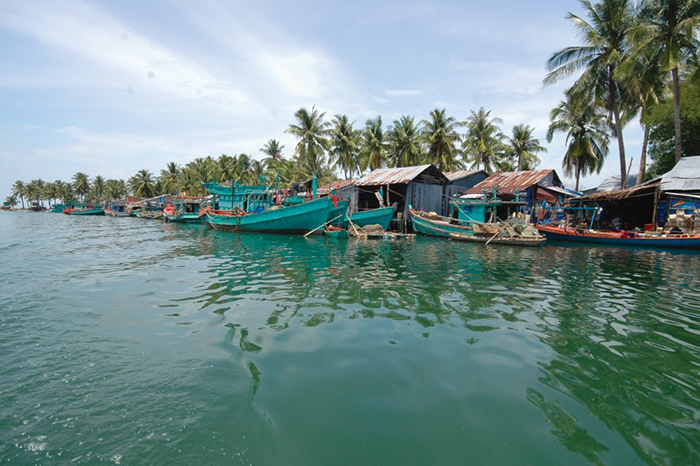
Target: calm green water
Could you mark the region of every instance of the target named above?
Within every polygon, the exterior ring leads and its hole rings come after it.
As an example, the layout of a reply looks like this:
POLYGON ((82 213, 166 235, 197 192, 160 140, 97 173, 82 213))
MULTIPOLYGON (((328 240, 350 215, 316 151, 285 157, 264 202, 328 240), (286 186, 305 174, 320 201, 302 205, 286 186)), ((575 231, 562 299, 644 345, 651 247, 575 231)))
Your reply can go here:
POLYGON ((0 212, 0 464, 248 464, 259 465, 610 464, 698 464, 700 460, 700 255, 639 250, 549 246, 541 250, 461 244, 423 237, 411 242, 361 242, 271 235, 233 234, 148 220, 0 212))

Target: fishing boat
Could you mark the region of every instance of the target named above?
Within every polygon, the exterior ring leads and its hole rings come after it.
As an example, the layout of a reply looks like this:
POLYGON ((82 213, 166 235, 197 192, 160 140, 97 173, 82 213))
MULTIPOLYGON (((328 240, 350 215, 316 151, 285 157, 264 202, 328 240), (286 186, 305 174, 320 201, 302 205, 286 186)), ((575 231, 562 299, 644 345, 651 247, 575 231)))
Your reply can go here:
POLYGON ((683 249, 700 249, 700 234, 682 234, 617 231, 601 231, 581 228, 561 227, 551 225, 539 224, 536 228, 550 240, 556 241, 623 246, 683 249))
POLYGON ((208 208, 204 210, 204 221, 211 227, 218 230, 233 231, 265 232, 305 233, 316 229, 327 222, 329 212, 334 206, 331 197, 325 197, 289 207, 274 207, 258 212, 249 213, 237 207, 232 210, 215 210, 208 208))
POLYGON ((104 208, 98 205, 88 205, 81 208, 75 208, 71 207, 64 209, 63 213, 70 215, 95 216, 104 216, 105 212, 104 208))
POLYGON ((333 238, 348 238, 348 231, 347 229, 331 225, 327 225, 323 233, 327 236, 333 238))
POLYGON ((348 216, 344 217, 339 226, 346 228, 352 223, 356 226, 361 227, 369 225, 380 225, 383 230, 387 230, 396 211, 396 204, 388 207, 383 207, 362 211, 354 212, 348 216))
POLYGON ((334 205, 329 212, 327 221, 335 225, 341 224, 340 217, 344 217, 346 213, 349 206, 349 200, 339 199, 334 196, 330 197, 334 200, 334 205))
POLYGON ((473 226, 469 223, 457 219, 440 216, 435 213, 431 213, 410 209, 409 214, 413 229, 417 233, 428 236, 432 236, 449 238, 452 235, 474 235, 473 226))
POLYGON ((517 217, 513 217, 505 221, 495 223, 473 224, 473 234, 451 234, 450 239, 458 241, 502 245, 531 246, 537 247, 542 246, 546 243, 546 237, 540 234, 536 228, 517 217))
POLYGON ((173 202, 167 205, 163 212, 166 222, 179 223, 202 223, 203 210, 202 205, 206 202, 205 199, 194 197, 178 197, 173 200, 173 202))
POLYGON ((105 209, 105 215, 115 217, 129 217, 130 213, 127 211, 125 203, 115 202, 111 202, 105 209))

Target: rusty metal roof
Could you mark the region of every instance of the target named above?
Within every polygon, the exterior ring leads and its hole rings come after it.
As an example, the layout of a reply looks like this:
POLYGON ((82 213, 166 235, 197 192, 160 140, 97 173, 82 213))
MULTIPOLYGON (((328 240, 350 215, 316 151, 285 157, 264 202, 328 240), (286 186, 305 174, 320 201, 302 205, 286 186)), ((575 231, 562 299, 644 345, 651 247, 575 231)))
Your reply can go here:
POLYGON ((662 176, 661 187, 662 191, 700 191, 700 156, 687 156, 682 158, 671 170, 662 176))
POLYGON ((462 179, 475 174, 482 172, 487 173, 483 170, 462 170, 458 171, 446 172, 444 174, 448 179, 451 182, 462 179))
POLYGON ((340 189, 344 187, 354 185, 356 180, 350 179, 348 180, 339 180, 333 181, 322 186, 317 189, 321 190, 327 190, 340 189))
POLYGON ((485 189, 497 188, 499 192, 508 193, 518 190, 524 190, 532 186, 537 184, 553 172, 556 180, 560 180, 553 169, 546 170, 522 171, 497 173, 493 174, 483 181, 466 191, 468 193, 479 193, 485 189))
POLYGON ((444 177, 438 169, 431 164, 417 166, 396 168, 386 168, 376 169, 356 182, 355 186, 375 186, 395 184, 406 184, 412 181, 424 172, 432 167, 437 173, 444 177))

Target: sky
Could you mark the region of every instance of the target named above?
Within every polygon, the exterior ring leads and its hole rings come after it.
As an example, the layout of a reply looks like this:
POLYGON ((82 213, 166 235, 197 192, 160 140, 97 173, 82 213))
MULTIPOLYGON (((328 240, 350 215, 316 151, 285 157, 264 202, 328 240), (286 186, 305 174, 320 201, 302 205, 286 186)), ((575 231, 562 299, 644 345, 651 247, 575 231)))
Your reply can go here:
MULTIPOLYGON (((157 175, 171 161, 183 166, 197 157, 245 154, 262 159, 261 147, 272 138, 284 144, 284 155, 291 158, 297 140, 285 132, 298 108, 316 106, 329 119, 344 113, 361 129, 367 119, 381 116, 385 127, 404 114, 423 120, 437 107, 461 121, 482 106, 504 122, 499 126, 506 135, 519 123, 531 125, 547 150, 538 168, 555 168, 563 179, 561 161, 566 148, 563 135, 545 142, 550 113, 575 78, 544 88, 545 62, 556 50, 580 43, 567 13, 582 14, 578 0, 402 1, 326 1, 148 0, 0 0, 0 201, 10 194, 14 180, 70 181, 75 172, 127 179, 143 168, 157 175)), ((617 143, 613 141, 602 173, 582 179, 582 188, 597 186, 602 179, 619 172, 617 143)), ((631 173, 637 172, 642 135, 638 125, 632 124, 623 132, 628 159, 634 157, 631 173)), ((564 179, 566 186, 573 187, 573 180, 564 179)))

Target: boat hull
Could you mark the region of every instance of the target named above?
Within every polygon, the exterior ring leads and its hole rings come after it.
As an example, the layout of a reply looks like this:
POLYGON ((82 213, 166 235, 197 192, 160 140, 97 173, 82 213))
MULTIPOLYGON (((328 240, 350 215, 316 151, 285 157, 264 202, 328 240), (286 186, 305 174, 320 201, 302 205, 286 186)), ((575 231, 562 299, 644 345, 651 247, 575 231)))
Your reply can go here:
POLYGON ((413 229, 415 232, 423 235, 448 238, 452 235, 456 234, 467 235, 474 235, 473 228, 463 225, 451 224, 445 221, 429 219, 419 213, 419 212, 411 210, 410 213, 410 217, 413 229))
POLYGON ((67 212, 70 215, 93 216, 104 216, 105 214, 105 210, 103 209, 92 209, 90 210, 71 210, 67 212))
POLYGON ((379 208, 365 211, 354 212, 349 216, 350 221, 348 221, 347 217, 343 219, 341 227, 346 228, 349 226, 351 221, 356 227, 364 227, 364 226, 377 224, 381 226, 383 230, 387 230, 396 210, 394 206, 387 207, 379 208))
POLYGON ((337 217, 343 217, 347 211, 349 204, 349 200, 338 200, 337 203, 337 207, 333 206, 329 212, 328 216, 327 221, 334 225, 338 225, 341 223, 341 219, 337 217))
POLYGON ((623 237, 619 234, 611 233, 593 233, 595 232, 582 233, 562 230, 558 228, 538 225, 538 230, 547 237, 548 240, 564 242, 573 242, 589 244, 624 246, 651 248, 695 249, 700 250, 700 235, 656 237, 652 238, 648 237, 623 237))
POLYGON ((533 247, 541 247, 546 243, 547 239, 543 237, 497 237, 478 235, 450 234, 450 239, 457 241, 489 244, 502 245, 507 245, 533 247))
POLYGON ((202 217, 197 213, 189 213, 178 215, 180 216, 174 215, 168 215, 166 212, 165 217, 165 221, 169 223, 202 223, 202 217))
POLYGON ((334 207, 330 198, 322 198, 294 206, 276 209, 271 209, 258 213, 243 215, 233 215, 219 214, 207 211, 205 215, 205 222, 214 229, 230 231, 293 233, 297 234, 306 233, 319 227, 327 221, 329 210, 334 207))

